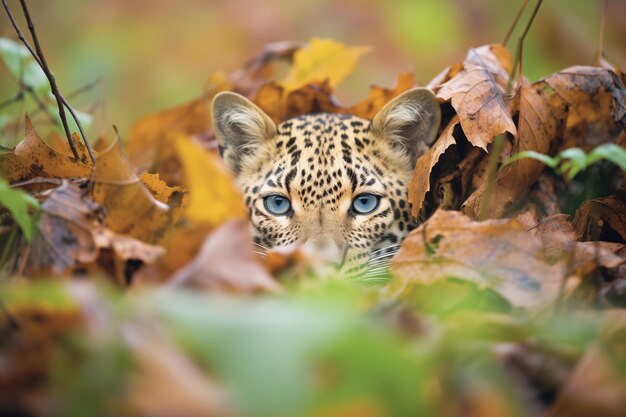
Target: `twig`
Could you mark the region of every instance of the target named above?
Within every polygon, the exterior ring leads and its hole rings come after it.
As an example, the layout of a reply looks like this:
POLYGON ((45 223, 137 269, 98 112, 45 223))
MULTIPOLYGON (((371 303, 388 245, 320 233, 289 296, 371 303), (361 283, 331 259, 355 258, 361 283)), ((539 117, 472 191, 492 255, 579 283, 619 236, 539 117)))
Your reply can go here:
POLYGON ((601 66, 601 62, 604 56, 604 43, 605 29, 606 17, 608 12, 608 8, 609 0, 605 0, 603 12, 601 16, 600 25, 599 41, 598 50, 595 61, 595 66, 601 66))
POLYGON ((93 80, 82 86, 71 92, 67 95, 67 99, 71 99, 85 92, 87 92, 91 90, 102 83, 102 81, 101 77, 98 77, 93 80))
POLYGON ((501 45, 505 46, 508 42, 513 31, 517 25, 521 16, 527 5, 529 0, 524 0, 517 13, 504 38, 501 45))
POLYGON ((8 5, 6 0, 2 0, 3 5, 11 22, 13 27, 19 38, 29 51, 37 63, 42 69, 48 80, 51 88, 52 93, 55 97, 59 111, 59 114, 66 136, 69 145, 75 158, 80 159, 68 125, 65 113, 66 108, 75 120, 91 159, 95 163, 95 158, 93 152, 84 132, 83 128, 74 111, 58 89, 55 78, 50 69, 46 61, 32 20, 25 0, 19 0, 30 32, 35 46, 35 51, 25 37, 14 17, 8 5))
POLYGON ((22 92, 21 90, 12 97, 2 102, 0 102, 0 109, 1 109, 14 103, 18 101, 23 99, 23 90, 22 92))
POLYGON ((511 93, 512 85, 513 80, 519 71, 519 78, 523 77, 522 66, 523 44, 526 37, 532 25, 537 14, 539 9, 543 2, 543 0, 537 0, 537 2, 523 32, 518 41, 517 49, 514 60, 512 71, 507 84, 507 95, 511 93))
POLYGON ((35 92, 33 88, 29 85, 21 83, 21 88, 35 101, 37 105, 39 110, 45 113, 53 124, 58 126, 58 121, 55 119, 53 114, 51 113, 46 105, 35 92))

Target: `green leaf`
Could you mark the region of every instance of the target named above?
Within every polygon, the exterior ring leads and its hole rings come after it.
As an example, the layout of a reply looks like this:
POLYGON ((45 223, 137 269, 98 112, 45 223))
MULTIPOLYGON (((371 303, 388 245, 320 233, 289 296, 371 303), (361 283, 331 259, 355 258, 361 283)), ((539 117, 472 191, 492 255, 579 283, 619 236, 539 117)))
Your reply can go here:
POLYGON ((24 84, 33 88, 37 93, 46 94, 50 91, 50 86, 48 80, 43 71, 32 57, 26 47, 8 38, 0 38, 0 58, 10 72, 17 80, 21 80, 24 84))
POLYGON ((626 150, 620 146, 615 144, 605 144, 595 148, 587 157, 587 164, 589 165, 602 159, 608 160, 619 166, 623 171, 626 171, 626 150))
POLYGON ((37 230, 37 223, 39 212, 39 203, 35 198, 21 190, 11 188, 5 181, 0 180, 0 204, 8 209, 14 219, 23 232, 28 241, 32 239, 37 230))
POLYGON ((523 151, 513 155, 504 161, 502 168, 518 160, 526 158, 534 159, 543 163, 548 166, 552 168, 556 168, 560 161, 560 157, 551 157, 532 150, 523 151))

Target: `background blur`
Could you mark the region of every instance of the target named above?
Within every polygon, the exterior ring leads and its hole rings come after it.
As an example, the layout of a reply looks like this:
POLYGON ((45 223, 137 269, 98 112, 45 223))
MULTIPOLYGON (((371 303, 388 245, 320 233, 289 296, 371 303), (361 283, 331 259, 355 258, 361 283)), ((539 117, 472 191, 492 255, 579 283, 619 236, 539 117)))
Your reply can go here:
MULTIPOLYGON (((389 0, 384 2, 372 0, 183 0, 174 2, 170 0, 30 0, 29 4, 46 56, 61 89, 66 95, 101 76, 102 84, 70 101, 81 110, 89 110, 103 98, 98 120, 90 129, 99 133, 110 132, 110 126, 115 123, 124 137, 134 120, 147 113, 170 107, 198 95, 211 74, 219 70, 231 72, 260 51, 265 43, 281 40, 306 40, 313 36, 329 37, 350 45, 371 45, 375 50, 366 56, 338 94, 342 102, 356 101, 366 95, 370 84, 392 85, 398 72, 414 67, 418 79, 425 83, 448 65, 462 60, 468 47, 501 41, 523 0, 389 0)), ((544 2, 525 46, 524 73, 532 80, 572 64, 592 64, 597 48, 601 13, 604 0, 552 0, 544 2)), ((626 63, 626 1, 611 0, 607 19, 605 48, 607 56, 622 68, 626 63)), ((0 68, 0 103, 15 94, 17 87, 5 68, 0 68)), ((0 36, 17 39, 3 10, 0 14, 0 36)), ((508 46, 514 50, 516 39, 532 8, 532 1, 508 46)), ((10 0, 10 4, 26 31, 18 1, 10 0)), ((0 109, 4 112, 19 112, 18 105, 0 109)))

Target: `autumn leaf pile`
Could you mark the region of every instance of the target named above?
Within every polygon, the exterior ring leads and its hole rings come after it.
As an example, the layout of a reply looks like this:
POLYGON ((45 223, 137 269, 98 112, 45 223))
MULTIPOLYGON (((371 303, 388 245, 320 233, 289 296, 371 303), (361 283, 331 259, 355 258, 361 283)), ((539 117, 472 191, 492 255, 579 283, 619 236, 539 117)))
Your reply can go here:
POLYGON ((95 165, 81 145, 76 159, 58 135, 43 139, 27 117, 23 141, 0 155, 0 174, 11 186, 8 191, 23 190, 32 200, 3 214, 0 294, 0 415, 255 416, 626 416, 626 192, 624 188, 626 103, 623 72, 609 65, 569 67, 533 83, 513 75, 515 64, 507 48, 496 44, 470 49, 462 62, 451 65, 428 84, 440 101, 443 117, 437 141, 418 161, 408 194, 415 215, 426 220, 409 235, 391 264, 389 281, 376 286, 318 273, 303 254, 271 254, 261 262, 250 243, 240 194, 218 156, 208 109, 213 95, 229 89, 249 97, 276 122, 312 112, 340 112, 371 119, 387 101, 418 84, 411 73, 401 74, 392 88, 373 86, 365 99, 349 106, 338 103, 332 93, 369 49, 347 47, 331 40, 315 39, 305 45, 284 42, 270 45, 240 69, 228 75, 214 74, 200 97, 178 107, 139 119, 126 138, 100 138, 95 145, 95 165))

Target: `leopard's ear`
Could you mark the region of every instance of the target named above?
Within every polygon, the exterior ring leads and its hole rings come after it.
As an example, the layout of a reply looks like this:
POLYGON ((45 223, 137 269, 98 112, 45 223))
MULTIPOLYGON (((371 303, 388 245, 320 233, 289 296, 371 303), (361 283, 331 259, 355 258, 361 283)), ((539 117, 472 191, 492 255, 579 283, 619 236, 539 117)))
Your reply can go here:
POLYGON ((211 111, 213 128, 220 148, 220 152, 226 164, 235 174, 239 174, 246 157, 257 153, 265 141, 276 136, 276 124, 260 108, 241 95, 231 92, 221 92, 213 98, 211 111))
POLYGON ((441 121, 441 111, 434 94, 426 88, 416 88, 405 92, 388 103, 378 112, 372 121, 371 126, 372 133, 381 140, 388 140, 395 147, 408 155, 413 166, 418 157, 422 155, 434 141, 441 121))

